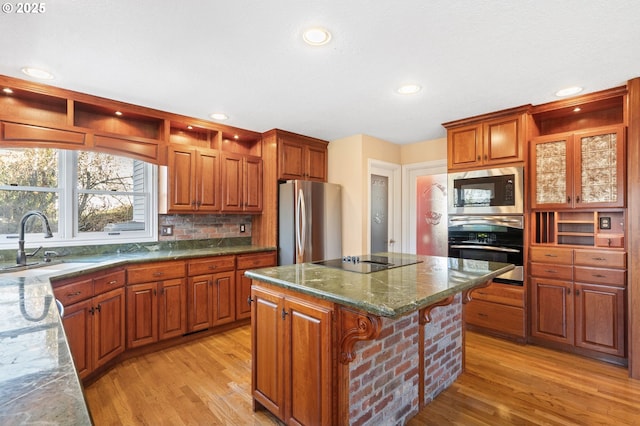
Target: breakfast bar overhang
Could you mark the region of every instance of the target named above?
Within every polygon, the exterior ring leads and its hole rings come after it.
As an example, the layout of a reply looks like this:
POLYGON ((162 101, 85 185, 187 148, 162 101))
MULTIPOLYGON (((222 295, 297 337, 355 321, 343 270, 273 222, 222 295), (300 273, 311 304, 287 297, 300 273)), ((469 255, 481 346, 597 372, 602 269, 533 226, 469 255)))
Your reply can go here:
POLYGON ((510 264, 454 258, 392 254, 408 265, 369 273, 360 273, 308 263, 246 271, 246 276, 254 280, 250 302, 252 306, 252 390, 255 409, 266 408, 287 424, 403 424, 456 379, 463 369, 464 351, 464 328, 462 318, 462 304, 469 301, 471 290, 490 284, 492 278, 514 268, 510 264))

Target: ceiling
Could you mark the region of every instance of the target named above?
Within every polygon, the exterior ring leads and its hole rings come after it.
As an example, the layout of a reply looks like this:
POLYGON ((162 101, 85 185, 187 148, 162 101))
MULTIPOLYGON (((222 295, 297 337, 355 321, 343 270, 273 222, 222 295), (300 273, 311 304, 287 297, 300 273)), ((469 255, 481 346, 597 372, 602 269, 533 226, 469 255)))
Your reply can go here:
POLYGON ((343 0, 218 0, 181 2, 161 0, 57 0, 45 2, 44 14, 1 13, 0 74, 27 79, 20 71, 25 66, 44 68, 56 76, 46 84, 207 120, 212 112, 224 112, 230 117, 224 124, 262 132, 276 127, 328 140, 363 134, 398 144, 412 143, 446 136, 440 123, 531 103, 535 105, 558 99, 553 94, 563 87, 579 85, 588 93, 625 84, 627 80, 640 76, 640 3, 636 0, 495 0, 405 0, 399 1, 343 0), (333 33, 329 44, 317 47, 305 46, 300 33, 310 26, 323 26, 333 33), (418 83, 423 89, 415 95, 400 95, 394 90, 403 83, 418 83))

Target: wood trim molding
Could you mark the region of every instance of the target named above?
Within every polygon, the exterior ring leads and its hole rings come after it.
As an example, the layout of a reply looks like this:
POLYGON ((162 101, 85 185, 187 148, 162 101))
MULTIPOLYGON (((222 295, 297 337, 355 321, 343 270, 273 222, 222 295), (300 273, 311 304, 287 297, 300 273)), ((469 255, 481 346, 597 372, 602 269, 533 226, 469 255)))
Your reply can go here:
POLYGON ((378 337, 382 328, 382 321, 380 317, 351 309, 341 306, 339 310, 339 334, 340 347, 339 361, 343 364, 348 364, 355 359, 354 344, 359 341, 372 340, 378 337))
POLYGON ((627 159, 627 198, 628 212, 627 241, 629 241, 628 260, 628 321, 628 356, 629 376, 635 379, 640 379, 640 239, 630 237, 638 234, 640 227, 640 171, 637 166, 640 162, 640 77, 628 81, 628 104, 627 159))

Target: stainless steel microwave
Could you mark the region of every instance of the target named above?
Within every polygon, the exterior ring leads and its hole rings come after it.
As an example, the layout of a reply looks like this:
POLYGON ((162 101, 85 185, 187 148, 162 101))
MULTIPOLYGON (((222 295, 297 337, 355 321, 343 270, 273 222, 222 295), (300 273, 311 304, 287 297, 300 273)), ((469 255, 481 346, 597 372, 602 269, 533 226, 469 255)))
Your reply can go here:
POLYGON ((523 188, 524 172, 523 167, 505 167, 499 168, 450 173, 448 177, 448 214, 524 214, 523 188))

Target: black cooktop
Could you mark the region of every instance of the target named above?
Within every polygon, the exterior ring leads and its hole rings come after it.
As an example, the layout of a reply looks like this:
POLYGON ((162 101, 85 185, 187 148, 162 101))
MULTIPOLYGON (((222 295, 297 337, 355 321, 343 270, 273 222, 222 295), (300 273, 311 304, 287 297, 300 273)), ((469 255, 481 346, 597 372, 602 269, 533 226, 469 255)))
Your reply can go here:
POLYGON ((387 270, 394 268, 410 265, 422 262, 421 260, 404 258, 400 256, 386 255, 364 255, 360 256, 345 256, 341 258, 335 259, 312 262, 312 263, 324 266, 343 270, 353 272, 365 274, 387 270))

